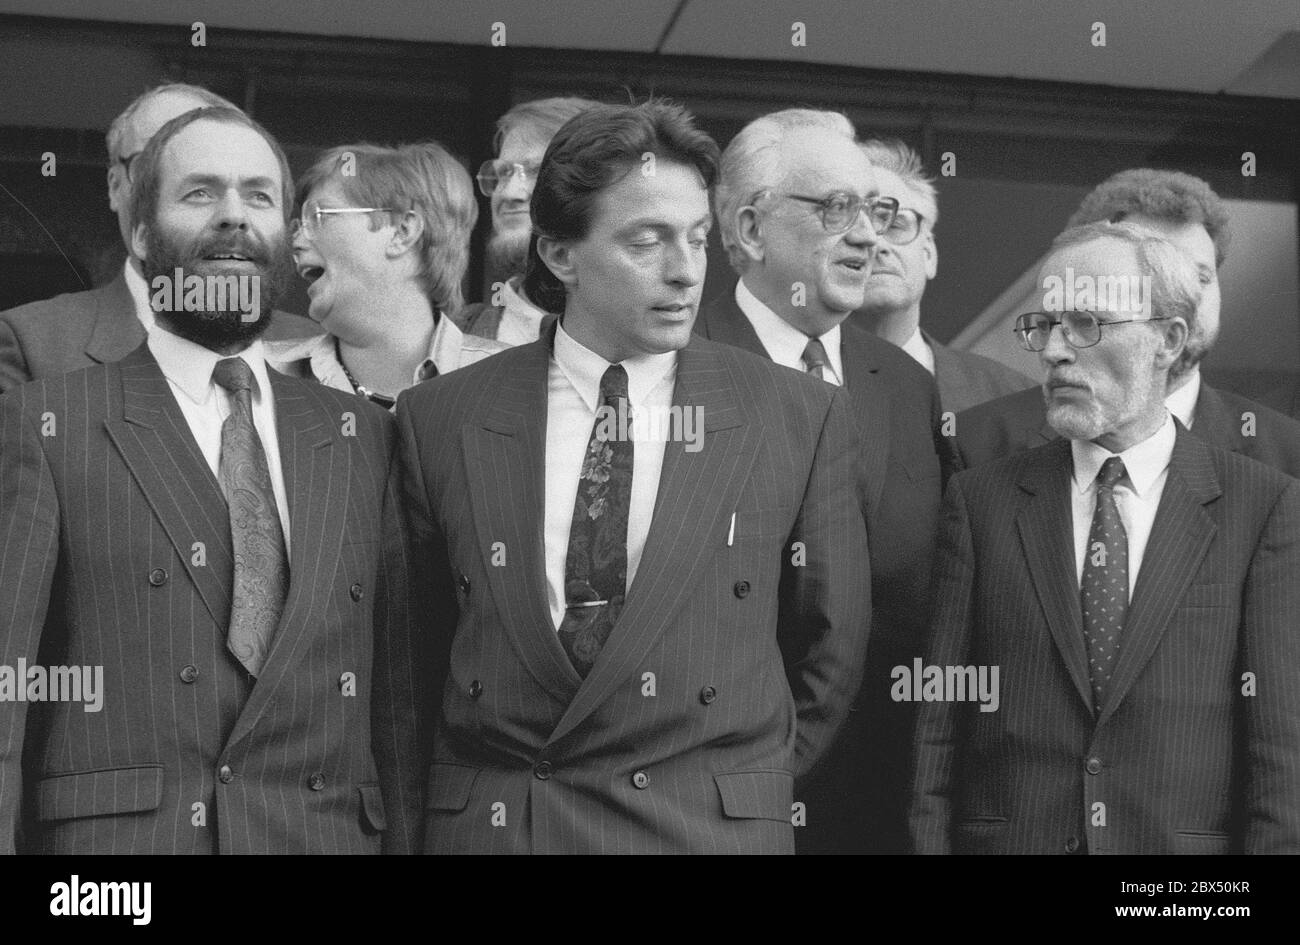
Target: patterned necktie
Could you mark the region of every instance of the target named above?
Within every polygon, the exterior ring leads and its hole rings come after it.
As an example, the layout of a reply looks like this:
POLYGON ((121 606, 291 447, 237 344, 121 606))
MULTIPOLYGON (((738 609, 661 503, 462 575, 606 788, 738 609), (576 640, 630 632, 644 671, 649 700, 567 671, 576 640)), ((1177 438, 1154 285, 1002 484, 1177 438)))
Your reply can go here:
POLYGON ((241 358, 227 358, 216 363, 212 380, 231 394, 231 412, 222 425, 218 478, 229 507, 234 560, 234 582, 228 648, 252 676, 260 675, 274 633, 284 607, 289 581, 289 569, 283 534, 264 449, 253 422, 251 393, 256 383, 250 368, 241 358))
POLYGON ((1122 459, 1113 455, 1103 463, 1097 478, 1096 507, 1087 544, 1081 587, 1081 598, 1085 637, 1089 656, 1089 670, 1096 711, 1101 711, 1105 688, 1113 671, 1128 604, 1128 548, 1126 531, 1120 517, 1112 488, 1127 474, 1122 459))
POLYGON ((628 522, 634 459, 626 370, 619 364, 609 367, 601 379, 601 403, 584 458, 571 526, 565 573, 566 610, 559 629, 560 642, 578 673, 586 678, 622 609, 626 591, 628 522), (626 417, 626 429, 619 430, 622 417, 626 417))
POLYGON ((807 372, 821 379, 826 380, 826 370, 828 366, 827 353, 820 339, 814 337, 809 340, 803 354, 803 358, 807 372))

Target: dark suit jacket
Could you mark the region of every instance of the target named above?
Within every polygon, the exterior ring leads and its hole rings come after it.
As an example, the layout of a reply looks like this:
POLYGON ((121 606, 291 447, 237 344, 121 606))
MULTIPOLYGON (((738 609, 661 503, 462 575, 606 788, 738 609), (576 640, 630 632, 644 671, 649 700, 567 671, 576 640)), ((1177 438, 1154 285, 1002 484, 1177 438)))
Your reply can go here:
POLYGON ((856 445, 847 399, 825 384, 696 337, 679 355, 673 404, 703 410, 702 449, 690 453, 679 439, 667 443, 653 522, 620 618, 586 680, 578 676, 561 647, 548 610, 543 537, 548 367, 553 333, 402 393, 397 412, 419 547, 417 567, 460 612, 454 638, 441 640, 433 673, 443 687, 428 799, 427 850, 439 853, 470 852, 793 852, 793 780, 815 765, 852 701, 868 630, 869 596, 864 527, 856 511, 852 474, 856 445))
POLYGON ((101 711, 86 713, 81 703, 0 701, 0 851, 13 852, 22 793, 28 809, 27 850, 49 853, 379 852, 384 827, 390 850, 419 848, 420 791, 411 636, 415 631, 406 596, 406 550, 397 499, 395 424, 387 413, 353 396, 270 372, 290 519, 290 593, 263 672, 254 685, 227 649, 233 567, 229 514, 222 494, 147 344, 123 360, 23 385, 0 398, 0 575, 5 615, 0 624, 0 665, 103 666, 101 711))
MULTIPOLYGON (((1211 388, 1202 380, 1191 431, 1193 435, 1212 445, 1245 455, 1294 477, 1300 477, 1300 423, 1263 405, 1236 394, 1211 388)), ((1036 387, 981 405, 956 417, 956 450, 961 468, 971 468, 1057 439, 1057 433, 1048 425, 1041 387, 1036 387)))
POLYGON ((912 828, 918 851, 928 853, 1157 853, 1300 852, 1300 498, 1300 483, 1246 457, 1207 445, 1179 426, 1171 464, 1121 637, 1115 670, 1099 717, 1092 706, 1073 544, 1070 445, 1065 439, 955 476, 947 492, 935 578, 936 604, 929 666, 997 665, 1001 673, 998 710, 982 713, 974 703, 925 702, 920 710, 912 828), (1245 673, 1254 675, 1254 694, 1243 694, 1245 673))
MULTIPOLYGON (((29 381, 66 373, 96 364, 120 360, 139 346, 145 339, 145 331, 139 320, 124 274, 102 287, 34 302, 0 313, 0 393, 29 381)), ((276 311, 264 338, 281 339, 308 337, 320 333, 320 328, 308 319, 288 313, 276 311)))
MULTIPOLYGON (((929 373, 902 350, 847 322, 841 324, 845 385, 861 437, 856 473, 860 503, 867 525, 873 593, 872 639, 859 700, 831 756, 800 798, 807 806, 807 825, 797 832, 800 852, 898 852, 906 848, 906 796, 912 708, 888 700, 891 667, 922 653, 929 614, 929 582, 948 445, 939 434, 940 407, 937 389, 929 373)), ((705 336, 767 357, 766 350, 730 290, 703 306, 694 330, 705 336)))
POLYGON ((1038 386, 1037 382, 1000 362, 972 352, 954 349, 923 335, 931 348, 935 363, 935 377, 938 384, 942 409, 955 414, 985 402, 1028 388, 1038 386))

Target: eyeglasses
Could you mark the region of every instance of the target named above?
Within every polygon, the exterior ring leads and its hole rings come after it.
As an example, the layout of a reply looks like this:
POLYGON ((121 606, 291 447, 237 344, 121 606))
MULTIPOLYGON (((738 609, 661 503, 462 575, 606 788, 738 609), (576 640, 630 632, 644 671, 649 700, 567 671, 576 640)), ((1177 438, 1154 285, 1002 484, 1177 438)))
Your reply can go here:
POLYGON ((919 212, 911 209, 900 209, 897 213, 895 219, 881 235, 892 244, 898 246, 907 245, 914 241, 919 236, 924 218, 919 212))
POLYGON ((792 194, 775 194, 770 191, 762 191, 753 199, 758 200, 768 196, 777 196, 815 205, 823 227, 828 233, 837 234, 847 232, 855 225, 859 214, 865 211, 868 221, 877 235, 883 234, 894 222, 899 206, 898 199, 886 197, 863 197, 853 194, 836 192, 822 199, 792 194))
POLYGON ((309 239, 315 239, 322 227, 324 219, 330 215, 383 212, 391 213, 396 211, 389 208, 368 208, 364 207, 330 208, 321 207, 315 200, 305 203, 301 212, 300 218, 294 221, 294 233, 299 225, 305 236, 309 239))
POLYGON ((1059 318, 1045 312, 1030 312, 1017 317, 1013 331, 1019 336, 1021 344, 1026 350, 1037 352, 1045 350, 1052 327, 1061 324, 1065 340, 1075 348, 1087 348, 1097 345, 1101 339, 1101 326, 1167 320, 1167 317, 1143 319, 1132 319, 1101 321, 1092 312, 1071 310, 1059 313, 1059 318))
POLYGON ((505 186, 514 175, 518 174, 525 185, 536 180, 536 176, 540 166, 538 162, 519 163, 496 160, 488 160, 481 165, 476 176, 481 193, 485 196, 491 197, 497 188, 505 186))
POLYGON ((114 162, 122 165, 125 178, 128 182, 132 182, 132 174, 131 170, 132 162, 143 152, 135 152, 134 154, 116 158, 114 162))

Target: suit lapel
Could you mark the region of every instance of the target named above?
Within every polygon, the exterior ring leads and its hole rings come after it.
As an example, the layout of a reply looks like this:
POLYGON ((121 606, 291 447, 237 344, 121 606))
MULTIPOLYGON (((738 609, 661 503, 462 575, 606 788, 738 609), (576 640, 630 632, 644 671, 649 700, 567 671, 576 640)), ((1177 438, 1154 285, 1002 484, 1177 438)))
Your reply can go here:
POLYGON ((223 627, 229 624, 233 563, 228 509, 217 482, 201 452, 167 382, 146 344, 141 346, 112 368, 120 374, 123 400, 123 419, 106 421, 107 431, 162 525, 213 620, 223 627))
POLYGON ((1061 439, 1034 454, 1034 459, 1023 469, 1018 486, 1028 494, 1017 515, 1016 522, 1024 553, 1026 566, 1047 620, 1048 627, 1081 699, 1091 712, 1092 698, 1086 656, 1074 553, 1072 504, 1070 496, 1072 463, 1069 441, 1061 439))
POLYGON ((846 320, 841 326, 841 346, 845 385, 851 397, 863 447, 859 452, 859 482, 874 487, 875 493, 864 496, 867 509, 878 509, 882 500, 884 485, 888 479, 888 452, 891 441, 890 420, 890 393, 877 360, 864 340, 865 334, 846 320))
POLYGON ((693 340, 679 355, 673 403, 684 411, 702 410, 704 433, 700 451, 687 453, 681 436, 667 441, 653 518, 640 563, 623 610, 595 664, 551 736, 552 744, 568 734, 636 670, 682 606, 706 557, 726 542, 728 525, 759 448, 759 432, 743 413, 727 370, 709 344, 693 340))
POLYGON ((124 273, 119 273, 118 277, 101 289, 95 291, 97 309, 93 328, 85 350, 86 355, 98 363, 109 363, 121 360, 137 348, 145 339, 145 331, 136 314, 135 301, 131 294, 124 273))
POLYGON ((1201 565, 1218 528, 1203 506, 1223 494, 1204 443, 1179 426, 1166 482, 1141 565, 1125 625, 1113 677, 1099 721, 1103 723, 1115 711, 1150 658, 1167 629, 1172 613, 1201 565))
POLYGON ((701 314, 702 329, 698 332, 711 340, 745 350, 770 360, 770 356, 750 322, 736 303, 733 287, 715 298, 705 306, 701 314))
POLYGON ((554 327, 538 342, 520 349, 519 365, 504 374, 479 425, 464 426, 462 438, 472 511, 484 567, 507 632, 527 668, 542 686, 568 700, 577 690, 581 679, 558 642, 547 601, 544 543, 545 468, 549 362, 554 333, 554 327), (499 566, 501 549, 506 556, 506 566, 499 566))
POLYGON ((277 436, 287 499, 290 527, 290 581, 286 603, 263 668, 226 744, 231 746, 251 731, 278 688, 292 679, 297 664, 308 651, 303 639, 326 620, 325 610, 331 598, 330 587, 337 577, 353 471, 346 452, 350 447, 340 442, 343 418, 334 414, 326 400, 315 396, 314 383, 287 377, 274 370, 268 370, 274 395, 277 436))

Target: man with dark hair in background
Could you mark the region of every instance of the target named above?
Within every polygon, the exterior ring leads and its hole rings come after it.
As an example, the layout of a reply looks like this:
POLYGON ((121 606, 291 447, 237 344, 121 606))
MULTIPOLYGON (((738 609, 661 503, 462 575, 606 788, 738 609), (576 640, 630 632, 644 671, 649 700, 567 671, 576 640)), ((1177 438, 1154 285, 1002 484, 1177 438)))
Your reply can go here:
MULTIPOLYGON (((135 162, 155 132, 169 120, 193 109, 205 107, 236 108, 229 101, 199 86, 170 82, 143 93, 115 118, 107 132, 109 204, 116 214, 127 257, 120 275, 103 287, 37 301, 0 313, 0 393, 25 382, 119 359, 138 347, 155 323, 149 300, 152 293, 141 271, 141 262, 131 248, 130 211, 135 162)), ((290 338, 310 336, 318 332, 309 321, 287 313, 276 313, 266 338, 290 338)))
POLYGON ((32 382, 0 396, 0 581, 10 603, 0 629, 0 665, 53 674, 49 660, 94 673, 98 707, 73 700, 0 701, 0 851, 14 852, 21 796, 28 816, 24 848, 43 853, 370 853, 418 849, 423 771, 415 730, 417 621, 425 612, 408 600, 405 531, 390 466, 396 446, 392 416, 355 396, 267 370, 261 338, 290 269, 286 234, 293 189, 283 151, 267 132, 237 109, 190 110, 164 125, 135 161, 130 240, 145 275, 174 289, 145 341, 124 359, 32 382))
POLYGON ((943 411, 956 413, 986 401, 1035 386, 1034 382, 1015 370, 992 359, 941 344, 920 328, 921 304, 927 283, 937 272, 938 254, 934 231, 938 218, 937 194, 932 180, 926 176, 919 154, 897 139, 870 139, 860 145, 873 167, 873 180, 882 196, 896 198, 901 205, 895 219, 878 242, 863 305, 853 315, 854 322, 902 349, 937 379, 943 411))
POLYGON ((490 301, 467 306, 459 318, 468 333, 494 339, 512 346, 537 340, 546 312, 527 297, 521 284, 528 256, 531 233, 530 200, 539 165, 552 138, 567 121, 598 103, 580 97, 556 97, 518 103, 498 120, 494 144, 498 157, 484 162, 476 175, 481 192, 490 199, 492 230, 488 245, 489 273, 504 281, 494 282, 490 301))
MULTIPOLYGON (((1132 169, 1119 172, 1090 192, 1068 223, 1071 227, 1097 221, 1132 222, 1158 232, 1193 260, 1202 289, 1201 302, 1189 322, 1189 337, 1180 357, 1168 372, 1169 384, 1165 399, 1169 409, 1190 432, 1209 443, 1249 456, 1293 476, 1300 476, 1300 423, 1251 399, 1207 385, 1201 377, 1200 364, 1213 347, 1219 333, 1221 300, 1217 271, 1226 258, 1229 240, 1228 215, 1223 203, 1204 180, 1177 171, 1132 169)), ((968 468, 1051 441, 1058 436, 1046 419, 1043 388, 1033 388, 979 405, 957 416, 956 445, 959 463, 968 468)))
POLYGON ((653 101, 639 106, 596 106, 566 124, 547 152, 531 202, 537 236, 530 251, 529 282, 563 316, 540 338, 403 393, 397 407, 419 572, 436 582, 435 599, 460 612, 454 635, 439 633, 435 664, 419 668, 441 687, 426 826, 427 850, 440 853, 794 852, 793 784, 816 765, 852 701, 868 636, 869 584, 865 533, 854 490, 856 439, 846 394, 816 379, 692 335, 711 222, 708 194, 717 172, 718 148, 678 106, 653 101))

